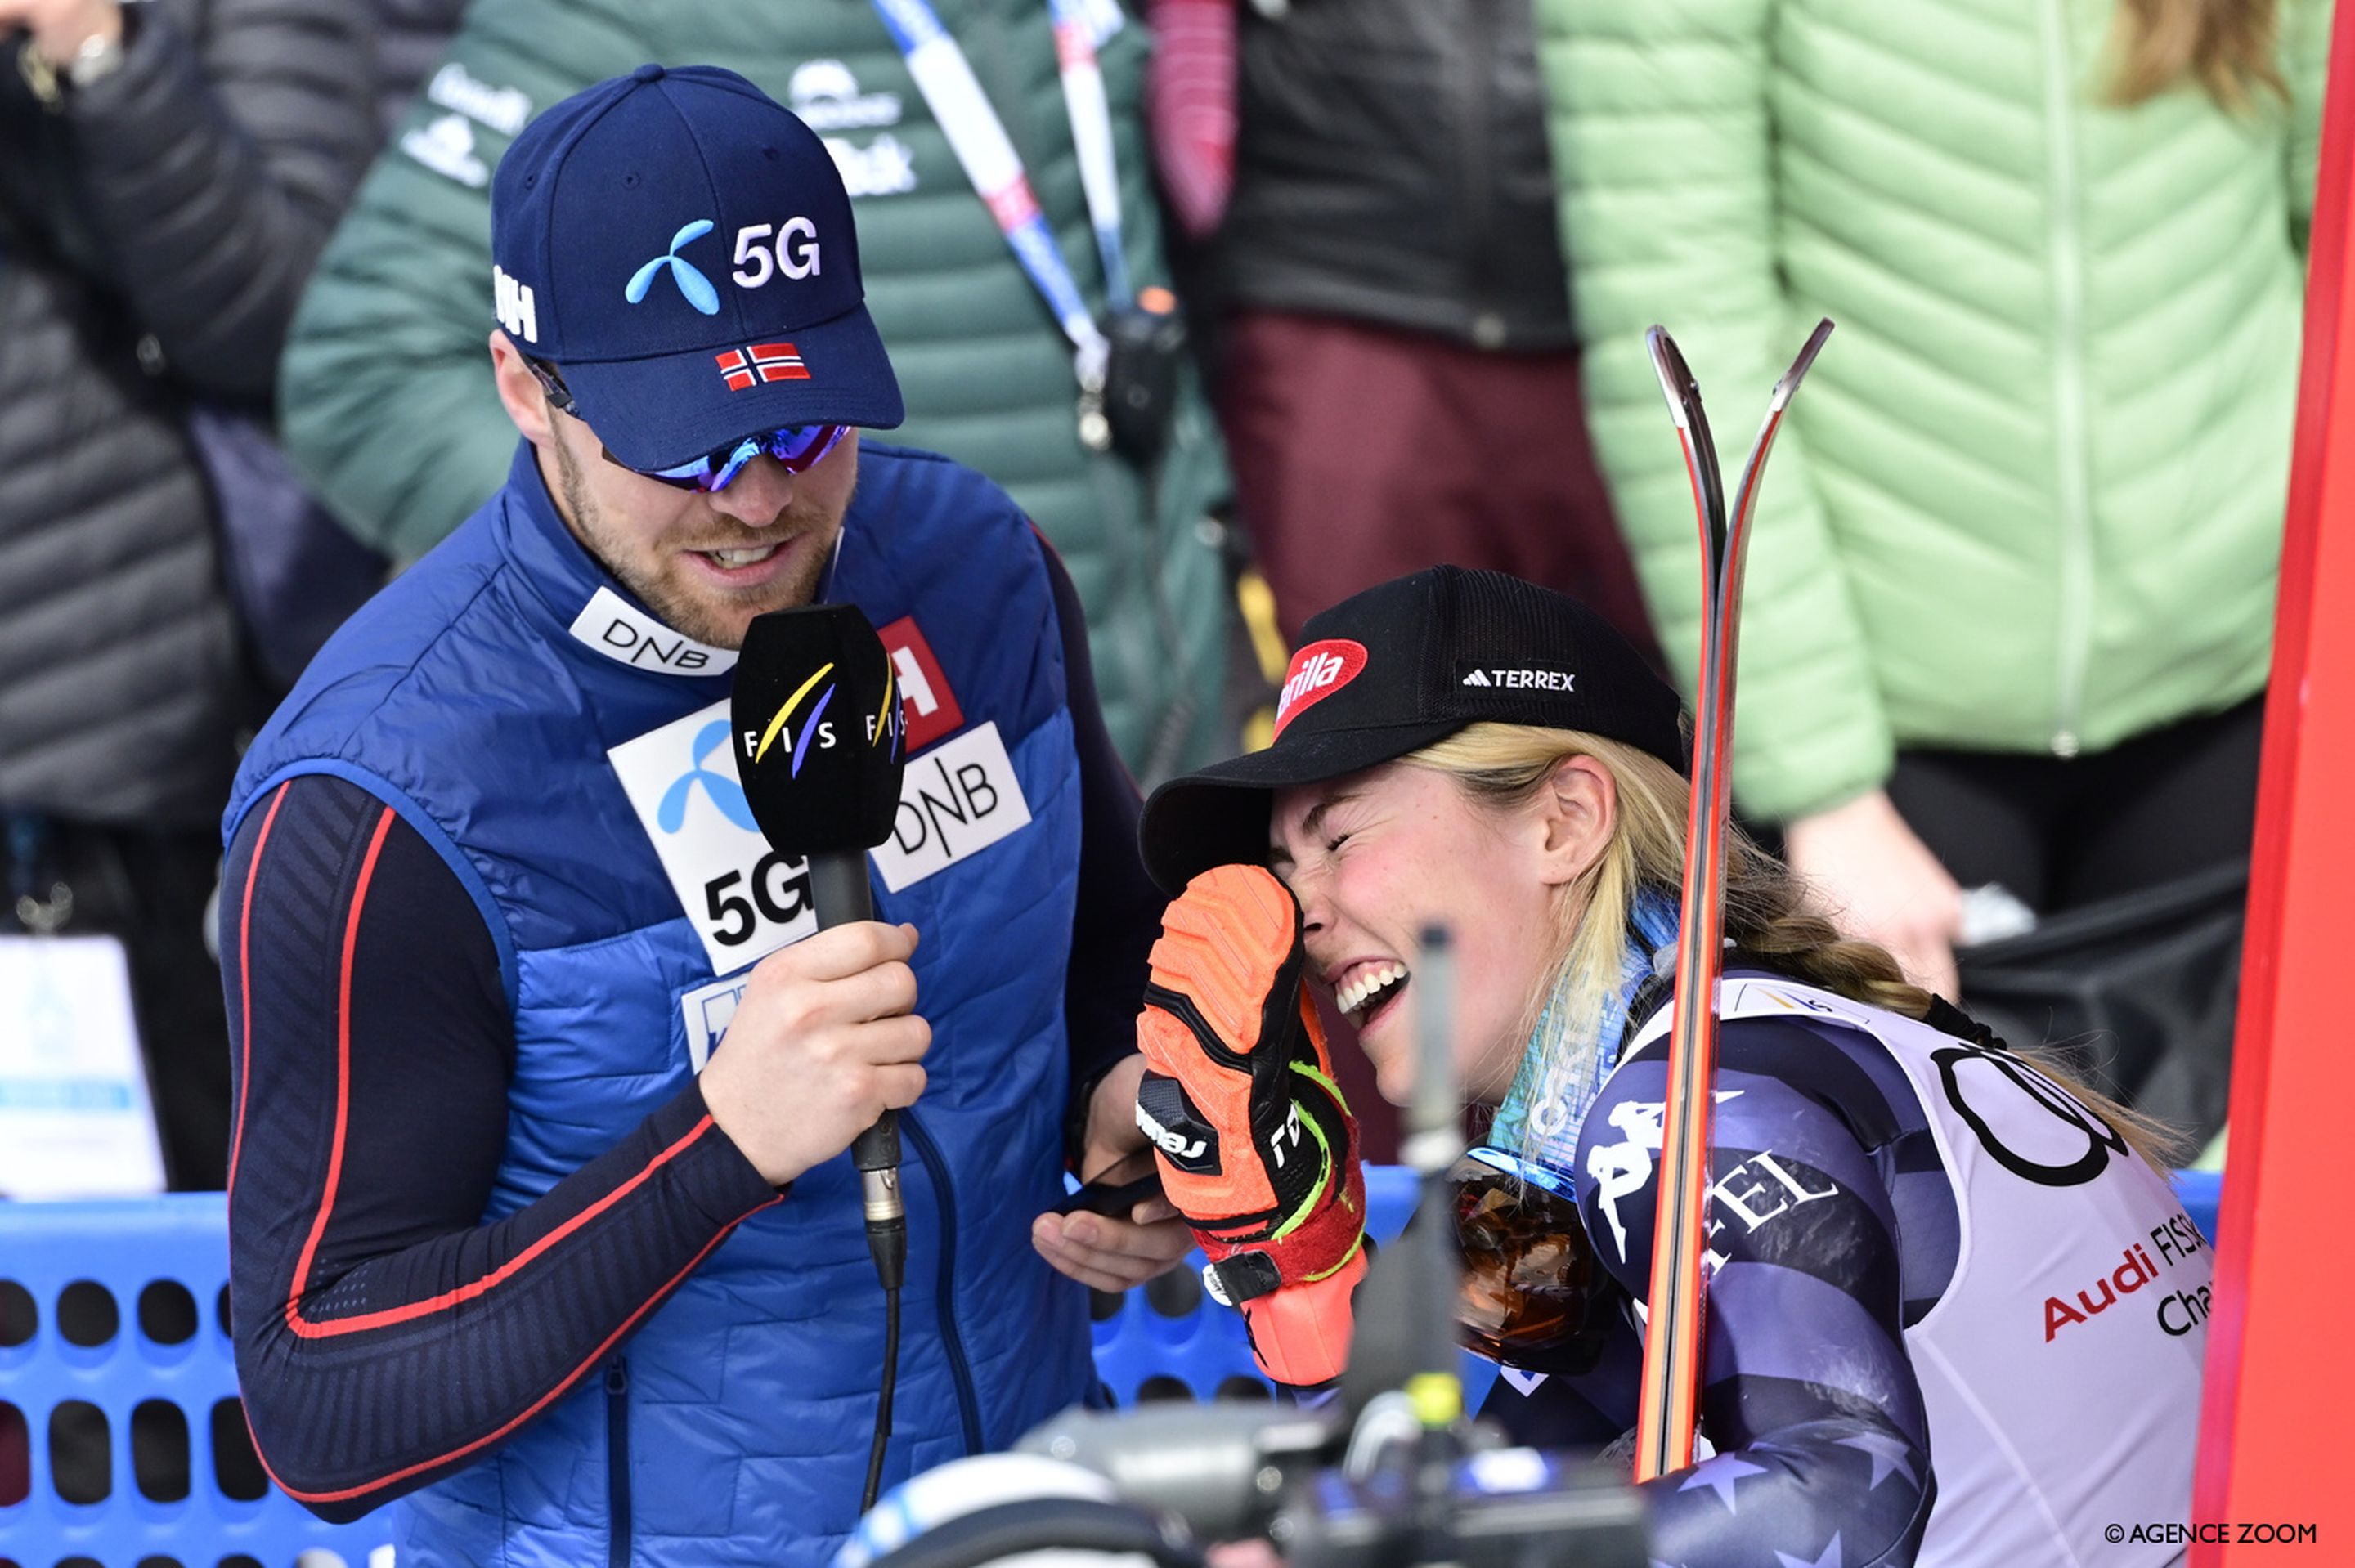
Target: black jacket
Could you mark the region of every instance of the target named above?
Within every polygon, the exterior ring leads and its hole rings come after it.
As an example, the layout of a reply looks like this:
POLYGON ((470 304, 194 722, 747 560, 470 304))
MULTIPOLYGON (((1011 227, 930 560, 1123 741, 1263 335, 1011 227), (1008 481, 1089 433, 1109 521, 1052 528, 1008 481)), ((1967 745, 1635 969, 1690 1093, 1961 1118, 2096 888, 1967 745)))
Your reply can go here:
POLYGON ((434 79, 464 14, 466 0, 376 0, 368 8, 373 13, 376 63, 376 94, 382 137, 389 140, 400 122, 414 97, 434 79))
POLYGON ((1220 245, 1219 272, 1225 301, 1233 305, 1327 313, 1439 334, 1482 348, 1560 348, 1572 342, 1529 0, 1292 0, 1284 6, 1243 4, 1239 31, 1237 177, 1220 245))
POLYGON ((184 425, 194 402, 267 412, 282 335, 303 282, 365 165, 372 132, 368 43, 359 8, 341 0, 155 0, 126 7, 126 58, 120 69, 46 106, 19 70, 20 37, 0 40, 0 807, 91 823, 208 824, 225 796, 246 690, 237 630, 225 589, 209 486, 184 425))

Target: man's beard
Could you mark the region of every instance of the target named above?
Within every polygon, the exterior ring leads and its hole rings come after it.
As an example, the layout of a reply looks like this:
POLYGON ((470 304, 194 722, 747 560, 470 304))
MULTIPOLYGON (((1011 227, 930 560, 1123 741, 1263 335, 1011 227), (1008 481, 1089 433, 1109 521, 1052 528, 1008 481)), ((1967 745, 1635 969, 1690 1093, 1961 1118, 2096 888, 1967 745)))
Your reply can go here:
MULTIPOLYGON (((742 611, 762 612, 810 604, 831 558, 831 549, 812 552, 787 575, 734 597, 719 588, 700 600, 681 584, 643 569, 613 543, 603 514, 585 485, 581 470, 568 448, 560 440, 555 444, 561 490, 578 537, 598 561, 666 625, 699 643, 727 649, 740 649, 749 619, 742 611)), ((824 534, 824 519, 788 512, 762 537, 716 548, 754 547, 773 542, 784 549, 804 536, 824 534)))

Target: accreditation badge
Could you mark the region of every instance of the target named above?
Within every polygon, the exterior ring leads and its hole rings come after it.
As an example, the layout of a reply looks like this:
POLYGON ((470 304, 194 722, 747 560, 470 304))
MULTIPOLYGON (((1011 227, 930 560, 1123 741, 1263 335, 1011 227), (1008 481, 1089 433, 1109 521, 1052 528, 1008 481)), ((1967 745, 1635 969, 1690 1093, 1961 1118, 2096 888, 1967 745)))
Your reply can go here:
POLYGON ((113 936, 0 936, 0 1196, 19 1199, 136 1195, 162 1192, 165 1173, 133 1008, 126 952, 113 936))

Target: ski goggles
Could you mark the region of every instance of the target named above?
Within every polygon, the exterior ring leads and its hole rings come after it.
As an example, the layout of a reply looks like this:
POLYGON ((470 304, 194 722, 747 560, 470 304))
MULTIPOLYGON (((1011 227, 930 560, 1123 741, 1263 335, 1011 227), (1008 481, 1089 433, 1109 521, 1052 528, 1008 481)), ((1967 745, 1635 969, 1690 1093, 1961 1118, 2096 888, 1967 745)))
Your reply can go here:
POLYGON ((1457 1317, 1464 1342, 1485 1357, 1518 1369, 1576 1375, 1596 1366, 1614 1324, 1621 1292, 1594 1255, 1567 1183, 1559 1174, 1500 1150, 1484 1146, 1472 1150, 1449 1171, 1457 1245, 1464 1269, 1457 1317))
MULTIPOLYGON (((779 462, 789 473, 801 474, 825 459, 843 440, 849 427, 837 424, 815 424, 783 428, 745 437, 680 465, 651 471, 625 465, 601 446, 601 455, 614 466, 674 488, 708 493, 724 490, 754 458, 765 455, 779 462)), ((581 418, 557 367, 551 363, 526 357, 525 362, 549 395, 552 408, 581 418)))

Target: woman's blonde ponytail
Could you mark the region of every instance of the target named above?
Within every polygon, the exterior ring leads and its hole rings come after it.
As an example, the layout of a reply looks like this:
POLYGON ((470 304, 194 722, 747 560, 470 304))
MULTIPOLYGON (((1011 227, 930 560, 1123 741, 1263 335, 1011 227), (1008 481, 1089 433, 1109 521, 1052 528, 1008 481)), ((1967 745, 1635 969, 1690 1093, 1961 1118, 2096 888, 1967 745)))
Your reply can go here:
MULTIPOLYGON (((1524 1026, 1534 1033, 1550 1006, 1549 1056, 1593 1053, 1596 1024, 1621 980, 1621 958, 1633 901, 1645 887, 1680 896, 1689 795, 1685 779, 1650 754, 1604 737, 1567 730, 1476 723, 1403 760, 1448 773, 1477 801, 1497 810, 1512 810, 1533 800, 1562 760, 1574 756, 1591 757, 1613 778, 1617 805, 1611 841, 1594 865, 1566 891, 1557 920, 1556 958, 1550 980, 1529 1002, 1524 1026)), ((1725 931, 1738 948, 1796 980, 1917 1021, 1931 1011, 1934 996, 1908 981, 1894 958, 1874 943, 1846 938, 1811 905, 1806 886, 1784 863, 1767 854, 1735 828, 1728 837, 1725 931)), ((2182 1151, 2179 1134, 2101 1094, 2052 1045, 2009 1048, 2099 1118, 2157 1169, 2182 1151)), ((1574 1064, 1546 1063, 1549 1073, 1569 1070, 1574 1064)))

